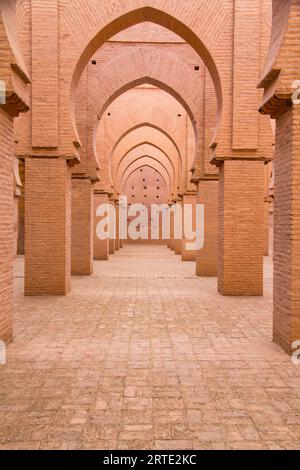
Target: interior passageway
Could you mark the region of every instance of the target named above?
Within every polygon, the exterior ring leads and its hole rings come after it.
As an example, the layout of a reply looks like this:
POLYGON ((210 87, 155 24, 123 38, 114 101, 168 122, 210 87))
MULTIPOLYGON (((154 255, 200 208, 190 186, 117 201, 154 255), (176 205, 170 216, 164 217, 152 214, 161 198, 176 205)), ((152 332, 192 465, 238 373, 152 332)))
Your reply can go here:
POLYGON ((1 401, 0 449, 31 448, 155 449, 247 448, 297 448, 300 444, 299 418, 300 372, 282 350, 272 342, 271 261, 266 257, 265 297, 223 297, 216 292, 216 278, 198 278, 194 273, 194 262, 184 263, 164 246, 126 246, 109 261, 95 261, 95 274, 90 278, 74 276, 72 293, 66 297, 23 297, 23 260, 19 256, 15 268, 15 341, 8 346, 8 366, 0 369, 1 401))
POLYGON ((43 0, 0 0, 0 449, 291 449, 300 447, 300 158, 300 87, 300 0, 186 0, 43 0))

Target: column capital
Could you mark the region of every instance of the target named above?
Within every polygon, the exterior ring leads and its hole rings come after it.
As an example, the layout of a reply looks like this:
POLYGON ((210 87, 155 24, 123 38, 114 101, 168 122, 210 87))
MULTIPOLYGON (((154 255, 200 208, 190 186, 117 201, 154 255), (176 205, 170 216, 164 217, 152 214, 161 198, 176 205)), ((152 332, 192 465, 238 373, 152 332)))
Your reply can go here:
POLYGON ((262 161, 266 163, 267 163, 273 160, 273 158, 260 155, 251 155, 247 154, 243 155, 239 154, 241 155, 217 156, 215 155, 210 161, 211 164, 216 166, 219 167, 226 161, 262 161))
POLYGON ((269 99, 265 101, 259 109, 259 112, 263 115, 270 115, 271 119, 276 119, 280 117, 286 111, 293 106, 292 96, 293 92, 283 93, 278 92, 273 94, 269 99))

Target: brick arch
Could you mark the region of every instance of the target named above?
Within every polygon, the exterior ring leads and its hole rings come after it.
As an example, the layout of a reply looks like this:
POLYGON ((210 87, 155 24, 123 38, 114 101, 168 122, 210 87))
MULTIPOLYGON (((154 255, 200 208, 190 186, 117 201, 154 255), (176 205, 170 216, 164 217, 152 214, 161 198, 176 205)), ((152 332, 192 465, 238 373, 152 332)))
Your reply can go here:
POLYGON ((123 174, 126 170, 127 166, 142 158, 146 155, 151 155, 153 159, 160 162, 164 167, 170 176, 172 183, 172 185, 174 188, 178 177, 178 173, 170 157, 161 149, 154 144, 146 143, 142 143, 136 145, 125 154, 120 161, 113 175, 113 182, 119 182, 118 175, 123 174))
POLYGON ((165 155, 174 155, 174 163, 177 162, 176 175, 175 180, 180 182, 180 177, 183 173, 183 163, 180 151, 177 146, 173 144, 173 140, 165 133, 160 129, 148 126, 136 126, 119 141, 113 152, 104 152, 103 158, 98 159, 100 163, 101 181, 97 185, 98 188, 103 190, 107 187, 112 187, 114 182, 115 176, 119 162, 126 153, 137 146, 143 144, 153 145, 160 150, 163 150, 165 155))
POLYGON ((116 148, 110 160, 110 173, 113 181, 121 161, 127 154, 135 148, 145 146, 156 148, 164 154, 170 160, 174 170, 176 187, 179 187, 183 176, 181 159, 181 155, 177 153, 176 149, 170 140, 158 131, 152 131, 150 135, 143 127, 127 135, 119 144, 116 148))
MULTIPOLYGON (((151 162, 150 164, 149 160, 145 160, 145 164, 144 162, 140 162, 138 166, 132 170, 132 172, 126 177, 126 181, 124 181, 124 185, 125 185, 132 174, 136 171, 140 170, 141 168, 148 167, 152 169, 156 170, 163 180, 165 185, 166 185, 166 188, 169 189, 167 180, 166 180, 161 171, 160 169, 159 171, 159 167, 155 162, 151 162)), ((151 157, 146 157, 144 158, 148 159, 151 157)))
MULTIPOLYGON (((175 115, 175 109, 170 112, 168 105, 161 105, 159 104, 151 105, 150 111, 144 107, 143 102, 133 100, 130 106, 130 109, 126 116, 127 119, 120 122, 118 132, 116 132, 116 143, 131 129, 132 129, 144 126, 148 126, 160 130, 170 138, 179 149, 180 143, 177 138, 178 129, 177 128, 178 123, 176 119, 174 119, 175 115)), ((181 113, 181 107, 178 105, 178 113, 181 113)), ((182 108, 182 117, 185 117, 185 112, 182 108)), ((171 98, 169 94, 167 98, 171 98)), ((114 103, 118 104, 118 100, 114 103)))
MULTIPOLYGON (((140 167, 135 169, 129 174, 125 183, 122 189, 122 195, 127 196, 130 204, 135 203, 140 204, 138 203, 146 204, 150 209, 149 204, 151 200, 152 204, 156 202, 160 204, 170 204, 172 201, 172 197, 170 193, 169 189, 164 178, 158 169, 146 158, 143 163, 140 167), (146 200, 143 197, 143 184, 144 184, 141 180, 141 170, 148 180, 149 175, 151 178, 148 182, 147 187, 149 183, 149 189, 151 193, 150 200, 146 200), (154 196, 157 195, 156 188, 157 184, 153 177, 155 176, 160 180, 159 184, 160 190, 159 192, 160 200, 159 202, 154 196), (137 193, 134 198, 131 197, 133 190, 135 193, 138 188, 139 190, 139 196, 137 193), (132 189, 132 185, 134 185, 134 190, 132 189)), ((148 214, 151 218, 151 214, 150 210, 148 214)))
POLYGON ((150 84, 158 87, 171 95, 181 104, 188 114, 193 126, 197 143, 195 151, 193 170, 199 169, 204 156, 201 136, 203 131, 202 127, 203 99, 201 83, 191 72, 191 68, 174 54, 158 51, 154 51, 147 46, 143 46, 134 51, 118 55, 104 65, 100 74, 92 78, 89 88, 90 97, 89 105, 95 114, 95 123, 91 123, 94 131, 90 154, 94 152, 98 125, 104 112, 111 103, 125 92, 139 85, 150 84), (122 69, 122 74, 118 73, 122 69), (187 76, 189 78, 187 86, 187 76))
POLYGON ((202 102, 201 89, 199 85, 199 80, 191 72, 191 68, 175 54, 159 50, 155 50, 146 46, 142 46, 135 50, 119 54, 105 64, 101 69, 101 74, 92 77, 90 89, 90 104, 99 119, 107 107, 118 97, 133 87, 147 83, 158 87, 170 94, 185 108, 193 123, 198 119, 202 106, 202 102), (118 73, 122 69, 122 74, 118 73))
MULTIPOLYGON (((201 92, 198 96, 196 92, 194 98, 189 97, 189 103, 186 103, 178 92, 164 82, 148 76, 144 76, 133 81, 126 83, 126 74, 123 74, 118 77, 121 84, 124 80, 125 84, 112 95, 108 97, 106 103, 103 105, 101 113, 96 114, 96 111, 101 105, 97 98, 102 101, 107 92, 110 80, 106 82, 99 79, 94 85, 93 89, 97 93, 92 93, 92 103, 89 104, 94 111, 94 119, 91 124, 89 132, 88 131, 89 137, 92 133, 92 137, 88 142, 89 147, 87 153, 95 156, 96 163, 99 161, 96 151, 96 145, 98 125, 105 110, 113 101, 127 91, 140 85, 146 84, 150 84, 162 89, 175 98, 184 107, 190 118, 194 129, 196 142, 197 142, 193 168, 199 168, 203 158, 203 143, 201 137, 202 131, 203 133, 201 116, 203 103, 201 92), (101 84, 103 88, 100 88, 101 84)), ((182 92, 186 88, 182 84, 185 82, 181 82, 182 92)), ((120 55, 120 59, 124 59, 124 55, 120 55)), ((124 61, 124 67, 126 68, 125 63, 128 61, 124 61)), ((187 67, 188 71, 191 70, 187 67)))
POLYGON ((140 128, 133 131, 121 140, 111 157, 109 163, 111 170, 111 174, 113 175, 118 167, 121 160, 129 151, 138 146, 145 145, 149 145, 153 147, 156 147, 171 159, 172 163, 177 174, 176 179, 179 179, 183 171, 182 170, 183 167, 182 162, 181 155, 166 136, 157 130, 149 128, 150 132, 147 128, 140 128))
MULTIPOLYGON (((70 2, 65 10, 65 17, 67 24, 73 21, 77 11, 84 11, 86 14, 84 19, 77 23, 76 33, 83 46, 76 64, 73 71, 71 85, 71 91, 74 93, 81 75, 89 60, 98 49, 110 38, 123 30, 140 23, 145 22, 152 22, 168 29, 180 36, 197 52, 205 64, 212 78, 216 92, 218 107, 218 125, 221 116, 222 104, 222 89, 220 76, 215 62, 208 48, 200 37, 205 31, 194 31, 195 22, 192 14, 186 16, 186 13, 189 9, 185 2, 181 8, 169 2, 165 2, 164 11, 160 1, 160 9, 156 8, 157 1, 147 2, 135 0, 125 2, 115 2, 111 9, 103 10, 95 5, 91 5, 88 7, 85 0, 72 0, 72 7, 70 2), (191 24, 185 24, 180 17, 188 21, 191 24), (152 2, 153 6, 149 6, 152 2), (86 41, 85 45, 82 44, 86 41)), ((202 5, 203 15, 211 16, 212 22, 217 21, 215 13, 216 4, 213 2, 206 3, 202 5)), ((215 39, 206 37, 208 42, 213 42, 215 39)), ((191 4, 191 10, 193 10, 193 5, 191 4)))
POLYGON ((163 179, 171 196, 171 190, 172 186, 170 176, 164 166, 160 162, 149 156, 144 156, 139 159, 127 167, 120 180, 120 187, 122 191, 128 179, 134 172, 145 166, 149 166, 151 168, 155 169, 160 174, 163 179))
POLYGON ((172 143, 176 149, 181 159, 181 155, 179 147, 175 140, 173 138, 164 128, 153 123, 147 122, 143 122, 130 127, 119 136, 115 143, 113 147, 110 155, 112 156, 112 155, 116 148, 123 139, 132 132, 138 129, 145 127, 145 128, 149 127, 150 128, 158 131, 165 135, 172 143))

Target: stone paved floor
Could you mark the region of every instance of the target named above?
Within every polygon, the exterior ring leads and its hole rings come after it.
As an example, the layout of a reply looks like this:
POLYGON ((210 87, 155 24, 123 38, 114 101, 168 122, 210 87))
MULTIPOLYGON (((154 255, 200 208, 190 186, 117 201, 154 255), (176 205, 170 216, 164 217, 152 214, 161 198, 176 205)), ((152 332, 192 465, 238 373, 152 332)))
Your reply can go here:
POLYGON ((216 279, 198 279, 194 274, 194 263, 185 263, 164 247, 130 247, 123 249, 108 262, 95 262, 95 275, 90 278, 73 278, 73 292, 65 298, 23 298, 22 259, 17 260, 15 284, 15 341, 8 348, 8 364, 0 367, 0 449, 273 449, 298 448, 300 444, 300 368, 293 365, 290 358, 271 342, 271 266, 266 262, 265 298, 224 298, 216 293, 216 279))

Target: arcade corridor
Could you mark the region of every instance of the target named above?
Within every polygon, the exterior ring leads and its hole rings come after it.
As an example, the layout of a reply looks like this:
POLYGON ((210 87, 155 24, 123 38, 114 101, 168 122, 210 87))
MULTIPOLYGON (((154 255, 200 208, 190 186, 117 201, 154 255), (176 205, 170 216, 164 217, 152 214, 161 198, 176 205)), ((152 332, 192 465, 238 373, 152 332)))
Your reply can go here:
POLYGON ((299 449, 300 441, 300 0, 4 0, 0 4, 0 449, 44 449, 163 450, 256 449, 299 449))
POLYGON ((271 266, 269 258, 265 259, 265 296, 246 298, 223 297, 216 292, 216 279, 195 277, 193 262, 184 263, 164 246, 126 246, 109 261, 96 261, 93 277, 72 277, 72 294, 65 297, 45 297, 23 298, 23 260, 18 256, 15 268, 15 341, 8 346, 8 365, 0 370, 1 397, 0 449, 222 449, 297 448, 300 444, 299 411, 300 403, 300 369, 295 368, 290 357, 272 342, 271 266))

